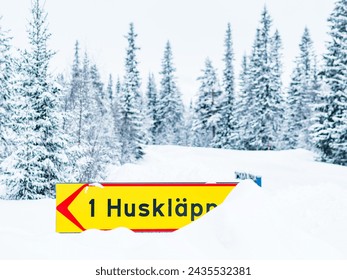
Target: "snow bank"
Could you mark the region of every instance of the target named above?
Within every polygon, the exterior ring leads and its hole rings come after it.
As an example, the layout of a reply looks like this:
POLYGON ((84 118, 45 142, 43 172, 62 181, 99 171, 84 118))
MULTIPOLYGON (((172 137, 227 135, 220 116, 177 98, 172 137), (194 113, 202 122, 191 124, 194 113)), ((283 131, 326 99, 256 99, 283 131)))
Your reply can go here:
POLYGON ((347 191, 346 180, 347 168, 343 167, 314 162, 312 154, 303 150, 276 152, 249 152, 167 146, 147 148, 145 158, 137 164, 130 164, 113 168, 107 181, 231 181, 235 170, 248 170, 263 176, 263 188, 259 187, 249 180, 243 181, 232 191, 224 203, 206 215, 182 229, 172 233, 136 233, 124 228, 108 231, 90 230, 80 234, 55 234, 55 200, 23 201, 0 201, 0 259, 7 259, 325 259, 347 259, 347 204, 347 191))

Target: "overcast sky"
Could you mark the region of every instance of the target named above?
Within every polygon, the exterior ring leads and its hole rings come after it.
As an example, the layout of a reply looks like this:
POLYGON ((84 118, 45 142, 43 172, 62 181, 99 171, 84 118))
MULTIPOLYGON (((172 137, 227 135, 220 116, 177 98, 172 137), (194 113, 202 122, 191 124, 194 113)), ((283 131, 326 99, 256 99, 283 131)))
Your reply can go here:
MULTIPOLYGON (((77 39, 80 41, 82 50, 87 50, 93 62, 99 66, 104 81, 106 82, 109 74, 122 77, 126 42, 124 35, 127 33, 130 21, 135 23, 135 31, 139 34, 137 44, 141 49, 138 53, 143 86, 147 83, 148 71, 152 72, 156 75, 158 84, 161 61, 166 40, 171 40, 179 86, 186 102, 197 93, 198 85, 196 79, 204 65, 205 58, 210 57, 218 70, 220 79, 223 66, 222 61, 225 30, 228 22, 232 25, 235 56, 235 65, 237 73, 243 53, 249 53, 254 39, 256 27, 259 25, 260 15, 265 3, 273 20, 273 27, 278 29, 283 40, 284 68, 284 82, 288 83, 293 61, 298 52, 298 45, 305 26, 310 29, 317 55, 323 53, 328 29, 326 21, 333 8, 335 0, 171 0, 45 0, 45 9, 48 13, 49 29, 52 34, 50 46, 58 52, 51 64, 54 73, 68 72, 72 63, 74 43, 77 39)), ((19 48, 27 47, 26 27, 30 14, 30 0, 0 0, 0 14, 3 18, 0 24, 6 29, 10 29, 14 45, 19 48)))

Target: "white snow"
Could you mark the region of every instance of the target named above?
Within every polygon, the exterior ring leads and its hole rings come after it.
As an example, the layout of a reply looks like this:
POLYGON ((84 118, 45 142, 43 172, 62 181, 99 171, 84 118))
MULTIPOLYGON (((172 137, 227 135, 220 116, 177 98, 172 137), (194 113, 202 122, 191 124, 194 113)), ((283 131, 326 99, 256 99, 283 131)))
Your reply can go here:
POLYGON ((172 181, 206 181, 210 182, 233 181, 235 171, 248 171, 262 176, 263 188, 259 187, 249 180, 242 181, 230 194, 224 203, 206 215, 182 229, 172 233, 134 233, 124 228, 107 231, 90 230, 79 234, 55 234, 55 200, 21 201, 10 201, 0 200, 0 259, 322 259, 347 259, 347 168, 334 165, 315 162, 312 153, 304 150, 254 152, 168 146, 148 146, 144 159, 135 164, 127 164, 123 166, 110 168, 110 174, 107 181, 119 182, 172 181))

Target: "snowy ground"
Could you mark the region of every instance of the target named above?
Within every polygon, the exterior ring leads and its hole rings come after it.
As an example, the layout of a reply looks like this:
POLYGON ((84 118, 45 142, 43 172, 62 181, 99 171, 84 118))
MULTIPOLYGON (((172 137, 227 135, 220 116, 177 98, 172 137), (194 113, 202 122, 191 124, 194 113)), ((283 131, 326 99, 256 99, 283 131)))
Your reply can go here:
POLYGON ((146 149, 146 157, 136 164, 131 164, 111 168, 108 181, 205 181, 210 182, 234 180, 234 171, 247 171, 262 175, 263 179, 263 187, 259 188, 251 181, 247 180, 240 183, 221 206, 188 226, 173 233, 163 233, 137 234, 123 228, 107 232, 92 230, 79 234, 55 234, 55 200, 25 201, 8 201, 0 200, 0 259, 325 259, 347 259, 347 168, 333 165, 315 162, 311 153, 306 150, 253 152, 178 147, 172 146, 151 146, 146 149))

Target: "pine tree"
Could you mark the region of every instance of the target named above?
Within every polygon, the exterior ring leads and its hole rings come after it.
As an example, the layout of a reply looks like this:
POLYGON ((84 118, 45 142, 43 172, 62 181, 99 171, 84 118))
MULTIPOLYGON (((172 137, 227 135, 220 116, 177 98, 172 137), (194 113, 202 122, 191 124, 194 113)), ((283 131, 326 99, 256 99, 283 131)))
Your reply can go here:
POLYGON ((122 87, 122 85, 119 77, 118 76, 115 88, 115 97, 119 97, 121 93, 122 87))
POLYGON ((251 110, 252 116, 249 120, 248 130, 245 136, 249 138, 243 140, 250 149, 255 150, 278 149, 279 136, 283 119, 283 99, 280 81, 281 81, 280 48, 280 39, 277 31, 273 37, 271 34, 271 29, 272 21, 266 8, 265 7, 261 17, 261 25, 257 32, 252 52, 249 68, 250 94, 253 99, 252 103, 248 109, 251 110))
POLYGON ((80 95, 79 91, 81 90, 81 82, 82 78, 81 73, 80 59, 79 52, 79 43, 80 42, 76 41, 75 46, 75 50, 73 63, 72 68, 71 82, 70 89, 70 94, 68 98, 68 108, 71 109, 75 108, 78 97, 80 95))
POLYGON ((234 71, 233 62, 234 58, 233 49, 231 29, 230 22, 227 27, 227 28, 224 46, 225 46, 224 61, 225 65, 223 73, 223 95, 221 98, 221 102, 219 111, 221 116, 218 124, 217 137, 215 137, 213 145, 214 147, 230 149, 235 147, 235 143, 237 136, 235 129, 236 123, 234 103, 235 103, 234 71))
POLYGON ((111 104, 113 101, 114 94, 113 91, 113 79, 111 73, 109 76, 107 87, 107 97, 109 100, 111 104))
POLYGON ((77 145, 81 144, 85 141, 89 142, 89 125, 93 118, 93 113, 97 110, 96 106, 95 101, 92 97, 90 70, 90 60, 86 51, 84 55, 83 64, 81 70, 81 84, 79 90, 78 101, 78 105, 76 108, 76 114, 74 114, 76 117, 75 123, 76 127, 77 145))
POLYGON ((261 50, 260 52, 261 45, 261 38, 260 31, 259 27, 256 31, 256 37, 253 45, 252 50, 247 67, 247 72, 245 72, 245 85, 242 89, 241 95, 242 97, 238 115, 240 117, 239 122, 239 131, 243 133, 240 134, 240 145, 243 149, 250 150, 254 150, 258 147, 255 145, 256 139, 254 128, 254 122, 258 122, 260 117, 258 115, 257 109, 259 100, 255 97, 259 88, 259 80, 256 78, 261 76, 261 50))
POLYGON ((324 56, 324 69, 322 74, 324 82, 322 88, 322 92, 319 96, 315 110, 314 123, 311 128, 314 146, 320 151, 322 160, 328 162, 343 165, 347 165, 347 67, 346 69, 347 61, 347 0, 338 0, 333 11, 328 20, 330 27, 329 33, 330 37, 327 46, 327 52, 324 56))
POLYGON ((249 150, 250 148, 248 140, 251 139, 252 133, 251 129, 249 126, 249 121, 252 117, 252 113, 250 109, 254 106, 253 104, 254 100, 252 97, 250 87, 251 84, 249 76, 249 60, 245 54, 242 59, 241 72, 240 71, 239 82, 240 88, 238 97, 236 103, 238 104, 235 109, 236 119, 237 119, 236 126, 235 130, 237 131, 236 142, 236 148, 241 149, 249 150))
POLYGON ((144 131, 142 124, 143 118, 141 110, 142 104, 140 90, 140 86, 141 84, 139 72, 137 67, 138 63, 136 56, 136 52, 139 48, 136 46, 135 41, 137 35, 134 30, 134 26, 131 22, 128 35, 126 37, 128 44, 126 51, 125 68, 125 72, 120 100, 120 124, 119 128, 121 145, 121 163, 132 162, 143 157, 144 153, 143 149, 145 142, 144 131))
POLYGON ((0 24, 0 160, 4 159, 5 157, 9 155, 11 147, 11 141, 8 136, 10 134, 9 125, 11 117, 11 113, 9 109, 9 102, 12 90, 12 82, 14 74, 13 72, 14 70, 14 61, 11 55, 11 37, 8 36, 8 31, 4 30, 0 24))
MULTIPOLYGON (((64 122, 63 127, 65 131, 73 131, 75 135, 77 126, 74 121, 78 118, 76 114, 79 106, 79 99, 81 94, 82 86, 82 72, 80 58, 80 52, 79 43, 80 42, 76 41, 74 51, 74 57, 71 72, 71 78, 66 80, 61 80, 60 83, 63 89, 63 97, 64 101, 63 102, 64 122)), ((73 141, 74 135, 70 135, 71 141, 73 141)))
MULTIPOLYGON (((121 120, 120 105, 120 101, 122 86, 119 78, 118 76, 117 81, 114 90, 112 90, 112 98, 110 95, 110 101, 109 99, 112 117, 113 121, 112 119, 113 124, 112 124, 115 136, 120 142, 120 126, 121 120)), ((109 95, 111 94, 111 89, 108 89, 109 95)), ((119 157, 121 152, 119 149, 119 157)), ((109 86, 110 88, 110 83, 109 86)))
POLYGON ((24 91, 23 82, 27 77, 24 73, 18 73, 14 81, 13 96, 10 102, 10 108, 13 113, 11 121, 11 127, 15 134, 13 144, 17 147, 1 164, 3 173, 0 179, 2 184, 6 186, 6 199, 34 199, 46 197, 50 191, 43 187, 45 183, 43 171, 38 160, 42 154, 41 143, 41 137, 38 132, 34 130, 37 113, 33 108, 31 101, 31 97, 24 91))
POLYGON ((104 91, 104 85, 101 79, 99 71, 96 65, 97 64, 93 64, 90 69, 91 86, 92 92, 92 98, 94 98, 96 102, 98 110, 100 111, 101 115, 104 115, 106 112, 105 104, 106 100, 106 95, 104 91))
POLYGON ((60 96, 60 107, 59 109, 62 113, 63 122, 62 129, 64 131, 71 131, 71 127, 72 111, 70 107, 70 81, 63 75, 65 74, 58 74, 57 78, 56 79, 57 84, 60 89, 61 93, 60 96))
POLYGON ((162 60, 161 80, 161 84, 158 102, 157 113, 158 117, 157 132, 156 131, 157 138, 156 143, 161 144, 173 144, 178 145, 182 144, 182 135, 184 124, 184 108, 180 92, 177 86, 177 79, 175 75, 176 70, 173 63, 173 56, 170 42, 168 41, 165 47, 164 56, 162 60))
POLYGON ((287 117, 286 124, 287 122, 286 133, 286 148, 295 148, 299 147, 304 148, 309 148, 309 129, 312 116, 312 110, 313 102, 315 99, 316 90, 315 85, 316 68, 315 63, 315 56, 313 48, 313 43, 309 34, 309 30, 305 28, 301 41, 299 45, 300 53, 296 60, 296 65, 293 72, 288 93, 287 117))
POLYGON ((269 123, 270 126, 267 132, 271 134, 272 139, 269 141, 273 143, 271 149, 280 149, 282 144, 282 137, 283 125, 285 117, 285 100, 284 93, 282 89, 283 86, 282 81, 283 66, 282 65, 282 41, 278 30, 277 29, 271 39, 271 44, 270 48, 271 58, 270 70, 271 70, 270 90, 272 94, 269 101, 270 109, 272 113, 273 126, 269 123))
POLYGON ((135 99, 137 108, 140 108, 142 103, 142 98, 140 90, 141 85, 141 81, 140 74, 138 68, 138 61, 136 56, 136 52, 141 49, 136 46, 136 39, 138 35, 135 32, 133 23, 130 23, 130 26, 128 34, 126 37, 128 44, 126 51, 125 68, 125 74, 123 84, 123 89, 130 91, 134 94, 135 99))
POLYGON ((120 137, 119 128, 121 122, 120 105, 120 100, 122 87, 121 82, 119 76, 117 79, 111 105, 112 107, 112 112, 114 124, 115 132, 118 137, 120 137))
POLYGON ((157 116, 157 105, 158 107, 157 100, 157 94, 158 96, 157 89, 155 79, 153 74, 150 74, 148 78, 147 89, 146 93, 147 101, 147 117, 149 124, 149 143, 151 144, 155 144, 156 142, 156 134, 158 121, 157 116))
POLYGON ((215 139, 217 135, 218 124, 220 120, 221 116, 220 111, 220 103, 221 91, 219 83, 216 72, 212 64, 211 60, 207 58, 205 62, 205 68, 202 70, 203 74, 197 79, 201 82, 199 90, 199 95, 194 108, 193 127, 193 131, 194 135, 193 138, 193 142, 194 146, 205 147, 209 147, 213 146, 215 139))
POLYGON ((191 100, 189 105, 188 110, 185 111, 185 123, 184 136, 184 140, 183 144, 186 146, 193 146, 193 139, 194 135, 193 128, 193 123, 194 109, 192 100, 191 100))
POLYGON ((16 144, 16 151, 12 153, 5 169, 5 184, 8 188, 8 197, 12 199, 32 199, 55 196, 55 183, 63 181, 67 160, 64 152, 66 143, 65 137, 61 129, 62 123, 61 115, 59 111, 59 89, 53 81, 48 71, 48 65, 54 53, 48 49, 47 43, 51 35, 47 30, 46 15, 38 0, 34 0, 32 10, 32 19, 29 23, 28 33, 30 46, 30 50, 23 53, 21 64, 21 73, 17 82, 16 92, 11 108, 17 115, 12 126, 18 136, 16 144))
MULTIPOLYGON (((314 114, 314 104, 316 104, 316 100, 318 99, 318 95, 321 90, 322 86, 322 76, 320 72, 321 68, 318 64, 317 60, 317 56, 314 56, 313 68, 312 72, 313 77, 312 86, 313 93, 311 97, 313 99, 310 101, 312 105, 313 104, 311 108, 311 113, 310 128, 312 124, 312 117, 314 114)), ((310 138, 310 143, 311 149, 313 144, 312 142, 311 135, 310 138)))

